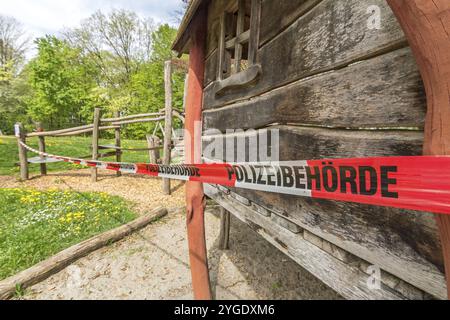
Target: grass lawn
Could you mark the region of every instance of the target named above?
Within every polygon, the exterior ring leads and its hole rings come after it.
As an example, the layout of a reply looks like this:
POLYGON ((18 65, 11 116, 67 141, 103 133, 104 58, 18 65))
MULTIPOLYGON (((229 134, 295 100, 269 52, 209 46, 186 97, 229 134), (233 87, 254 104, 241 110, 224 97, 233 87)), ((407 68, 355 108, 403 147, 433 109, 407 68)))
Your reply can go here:
MULTIPOLYGON (((91 147, 91 138, 87 137, 46 137, 46 144, 47 152, 58 155, 77 157, 89 156, 92 152, 91 147)), ((16 138, 9 136, 0 136, 0 175, 17 175, 19 171, 19 167, 14 165, 19 161, 18 156, 18 150, 16 138)), ((127 162, 149 162, 148 152, 134 152, 124 151, 122 157, 122 161, 127 162)), ((80 166, 62 162, 60 163, 47 164, 48 171, 63 171, 73 169, 79 169, 80 166)), ((147 141, 122 140, 122 146, 126 148, 147 148, 147 141)), ((38 138, 31 138, 26 141, 31 147, 38 148, 38 138)), ((39 173, 39 165, 29 164, 30 173, 39 173)), ((114 144, 114 140, 101 139, 100 144, 114 144)), ((28 158, 38 156, 28 152, 28 158)), ((115 157, 100 159, 102 160, 115 160, 115 157)), ((113 150, 100 151, 102 154, 113 150)))
POLYGON ((82 193, 67 191, 49 190, 44 192, 35 190, 17 189, 0 189, 0 280, 15 274, 69 247, 95 235, 119 226, 132 220, 137 216, 130 208, 130 204, 121 198, 112 196, 102 193, 82 193))

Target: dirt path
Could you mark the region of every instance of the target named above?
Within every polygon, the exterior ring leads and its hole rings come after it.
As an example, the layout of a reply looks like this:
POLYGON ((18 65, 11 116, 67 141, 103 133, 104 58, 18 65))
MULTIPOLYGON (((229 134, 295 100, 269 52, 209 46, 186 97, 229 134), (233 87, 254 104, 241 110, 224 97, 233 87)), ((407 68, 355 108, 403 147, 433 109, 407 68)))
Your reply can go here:
MULTIPOLYGON (((166 206, 171 211, 167 217, 119 242, 99 250, 80 260, 46 280, 28 290, 25 299, 192 299, 192 291, 190 281, 184 210, 184 189, 182 185, 174 184, 177 189, 172 197, 167 197, 161 194, 161 182, 156 179, 147 178, 102 176, 97 184, 90 184, 88 171, 83 170, 64 175, 54 175, 35 179, 21 184, 11 177, 0 177, 0 188, 11 187, 30 187, 44 189, 51 187, 89 191, 102 191, 121 196, 130 200, 142 202, 136 208, 141 212, 146 212, 159 205, 166 206)), ((230 251, 221 251, 217 248, 219 225, 216 207, 210 206, 207 211, 206 218, 207 237, 212 286, 217 299, 339 299, 338 295, 263 239, 244 224, 233 218, 230 239, 230 251)))

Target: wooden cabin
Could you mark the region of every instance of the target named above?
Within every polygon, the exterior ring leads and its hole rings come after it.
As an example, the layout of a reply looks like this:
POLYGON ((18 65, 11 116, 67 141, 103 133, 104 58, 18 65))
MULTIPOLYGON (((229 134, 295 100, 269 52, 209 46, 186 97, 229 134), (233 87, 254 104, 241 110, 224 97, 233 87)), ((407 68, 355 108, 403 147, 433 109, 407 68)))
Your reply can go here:
MULTIPOLYGON (((227 129, 256 129, 243 134, 250 150, 258 130, 279 129, 280 161, 333 158, 422 155, 427 104, 421 75, 402 28, 385 0, 192 0, 173 48, 180 54, 188 53, 191 45, 191 26, 201 10, 206 11, 206 45, 204 58, 203 105, 202 110, 204 147, 210 140, 206 132, 211 129, 220 129, 224 140, 236 139, 237 134, 227 134, 227 129)), ((205 194, 252 228, 268 241, 345 298, 350 299, 447 299, 447 294, 442 249, 437 225, 433 214, 391 208, 297 197, 293 196, 204 185, 205 194), (377 267, 381 270, 381 288, 373 289, 368 284, 377 267)), ((229 159, 213 159, 220 162, 229 159)))

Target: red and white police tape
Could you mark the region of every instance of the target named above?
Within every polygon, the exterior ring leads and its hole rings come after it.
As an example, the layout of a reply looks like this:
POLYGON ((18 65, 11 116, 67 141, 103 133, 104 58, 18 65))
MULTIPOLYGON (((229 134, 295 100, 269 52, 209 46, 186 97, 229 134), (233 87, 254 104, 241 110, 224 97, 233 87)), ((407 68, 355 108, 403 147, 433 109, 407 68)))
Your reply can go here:
POLYGON ((286 162, 233 164, 224 163, 212 164, 174 165, 170 166, 151 164, 118 163, 77 159, 40 152, 21 142, 23 147, 43 157, 52 158, 80 165, 115 171, 188 181, 194 181, 231 187, 324 199, 343 201, 431 212, 450 215, 450 157, 429 157, 425 156, 413 157, 386 157, 351 159, 315 160, 286 162))

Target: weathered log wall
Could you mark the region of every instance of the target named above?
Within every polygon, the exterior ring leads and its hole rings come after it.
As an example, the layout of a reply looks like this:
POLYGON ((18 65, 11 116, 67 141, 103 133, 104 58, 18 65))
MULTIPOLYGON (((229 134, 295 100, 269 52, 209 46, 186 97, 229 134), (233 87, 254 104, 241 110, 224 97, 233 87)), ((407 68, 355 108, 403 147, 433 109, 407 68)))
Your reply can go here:
MULTIPOLYGON (((426 101, 421 77, 402 30, 385 0, 353 0, 343 1, 321 0, 262 0, 259 50, 257 60, 262 65, 262 73, 257 82, 245 88, 236 89, 223 95, 216 95, 212 84, 217 78, 217 57, 220 15, 228 1, 214 0, 209 5, 207 49, 203 114, 205 131, 213 128, 221 131, 225 140, 236 139, 236 135, 225 134, 225 129, 251 129, 262 130, 269 127, 280 129, 280 160, 292 160, 378 156, 421 155, 423 146, 423 130, 426 113, 426 101), (372 4, 381 8, 381 30, 370 30, 366 24, 371 15, 366 11, 372 4)), ((350 254, 354 255, 411 285, 438 298, 447 298, 441 247, 436 224, 431 214, 394 209, 240 190, 233 190, 235 194, 287 219, 294 225, 350 254)), ((277 234, 287 231, 272 220, 260 228, 272 234, 272 239, 288 237, 293 244, 298 234, 277 234)), ((215 196, 230 211, 239 217, 243 214, 229 199, 214 191, 215 196)), ((312 251, 289 250, 289 254, 302 265, 312 251)), ((330 285, 332 281, 321 272, 323 265, 307 268, 330 285)), ((260 218, 253 209, 245 213, 245 219, 256 224, 260 218)), ((246 140, 248 153, 256 152, 250 136, 256 133, 248 133, 246 140)), ((352 297, 345 288, 332 286, 346 297, 352 297)), ((215 136, 205 135, 202 142, 206 147, 215 136)), ((366 298, 377 297, 376 293, 364 292, 366 298)), ((321 264, 320 260, 311 259, 316 264, 321 264)))

